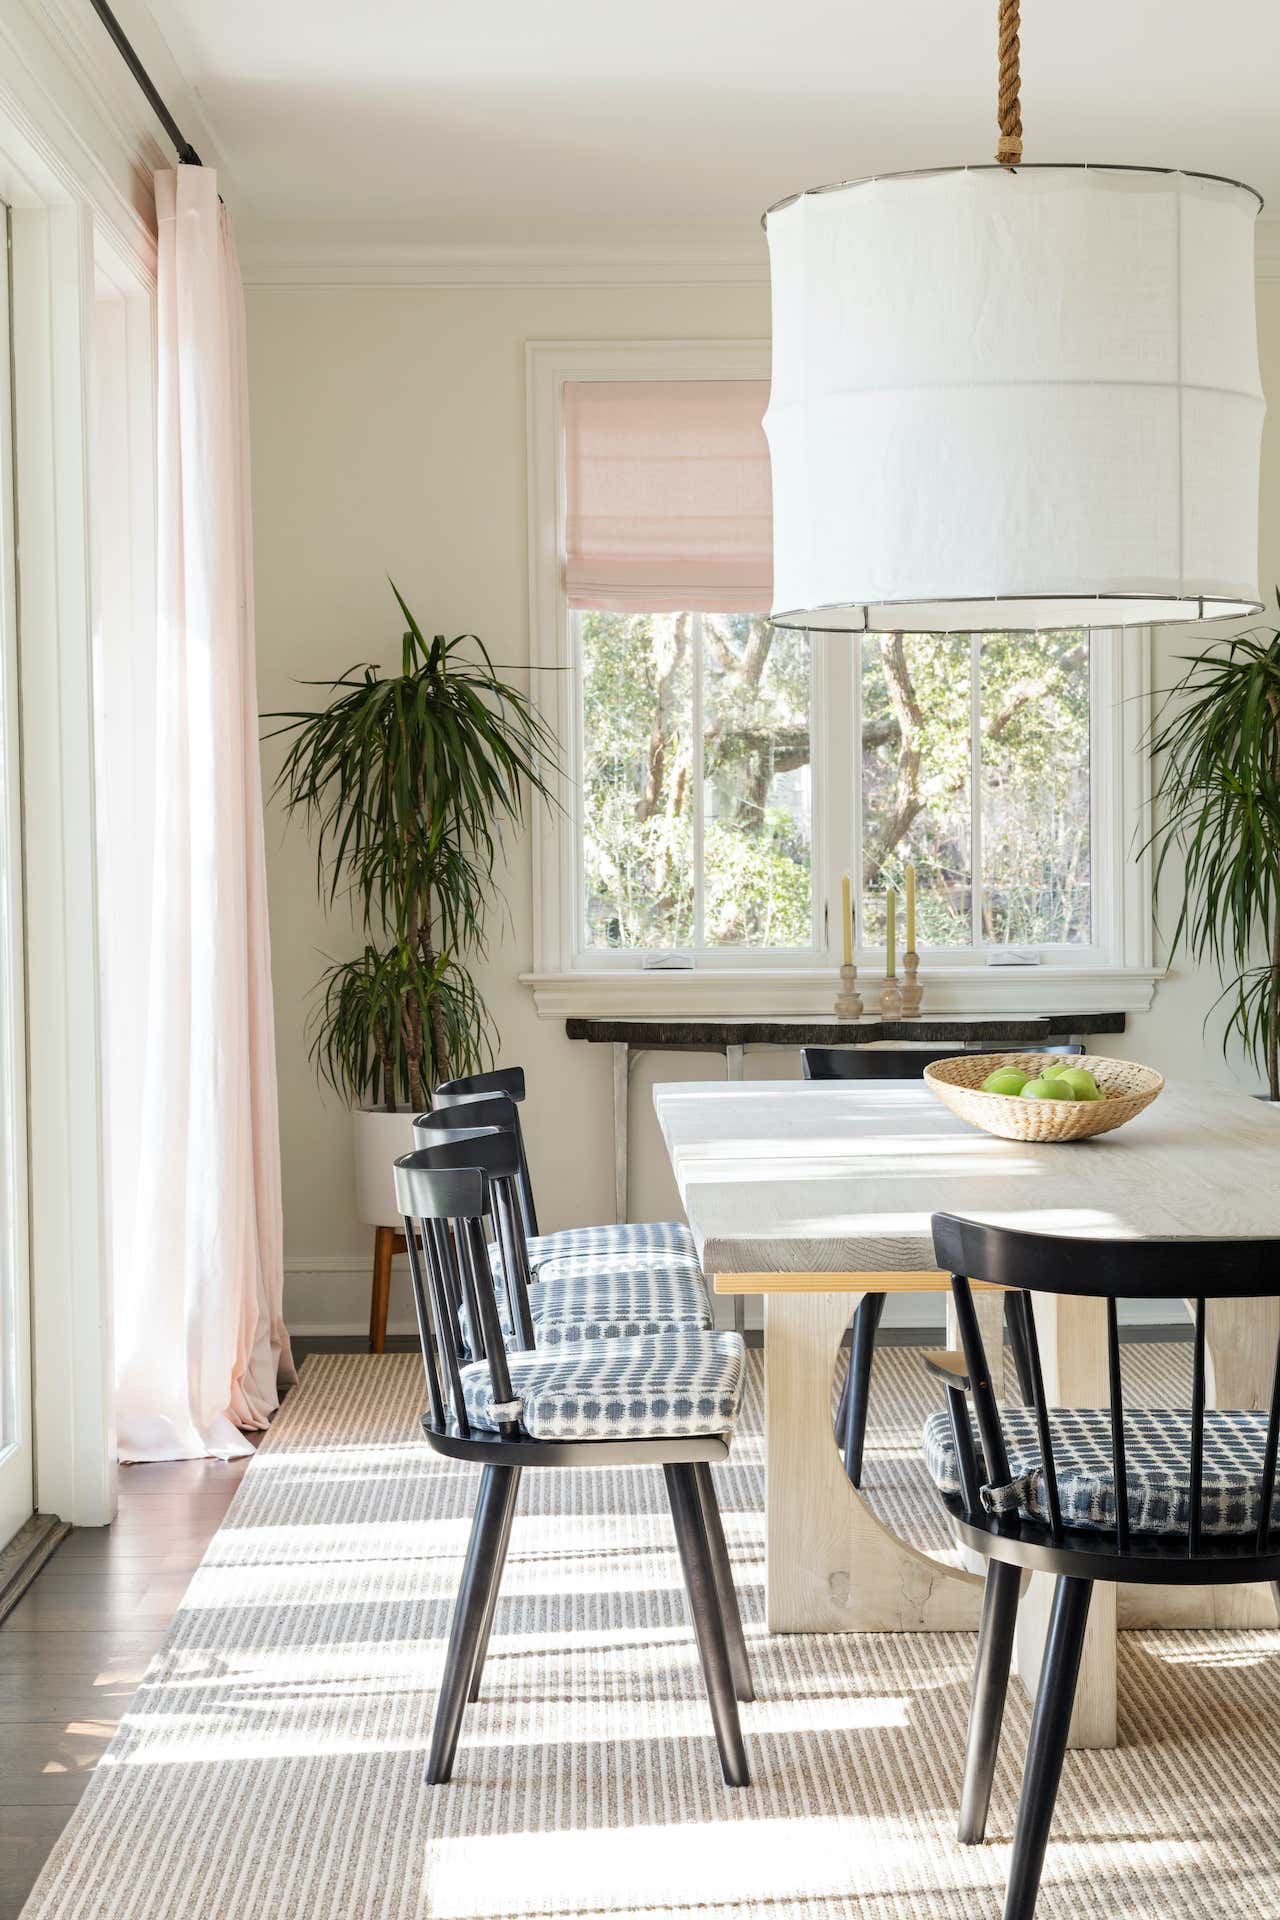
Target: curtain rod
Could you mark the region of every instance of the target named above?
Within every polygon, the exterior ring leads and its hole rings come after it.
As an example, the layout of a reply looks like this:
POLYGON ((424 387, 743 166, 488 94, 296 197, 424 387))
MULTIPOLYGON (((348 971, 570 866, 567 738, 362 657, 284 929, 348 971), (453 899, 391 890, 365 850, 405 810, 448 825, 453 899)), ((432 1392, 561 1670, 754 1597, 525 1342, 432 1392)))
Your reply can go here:
POLYGON ((179 163, 201 166, 200 156, 182 132, 106 0, 89 0, 124 61, 176 149, 179 163))

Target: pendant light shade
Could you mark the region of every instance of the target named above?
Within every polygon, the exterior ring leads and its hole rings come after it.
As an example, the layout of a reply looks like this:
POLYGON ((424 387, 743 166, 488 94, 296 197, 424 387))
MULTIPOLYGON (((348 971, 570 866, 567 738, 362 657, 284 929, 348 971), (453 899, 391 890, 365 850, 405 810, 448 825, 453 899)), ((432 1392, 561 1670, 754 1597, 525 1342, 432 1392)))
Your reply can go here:
POLYGON ((1254 192, 1208 176, 1139 169, 1029 166, 893 176, 804 193, 767 214, 773 301, 773 378, 765 424, 772 456, 775 623, 789 628, 965 631, 1108 626, 1244 615, 1256 611, 1259 448, 1264 409, 1257 355, 1254 282, 1254 192))

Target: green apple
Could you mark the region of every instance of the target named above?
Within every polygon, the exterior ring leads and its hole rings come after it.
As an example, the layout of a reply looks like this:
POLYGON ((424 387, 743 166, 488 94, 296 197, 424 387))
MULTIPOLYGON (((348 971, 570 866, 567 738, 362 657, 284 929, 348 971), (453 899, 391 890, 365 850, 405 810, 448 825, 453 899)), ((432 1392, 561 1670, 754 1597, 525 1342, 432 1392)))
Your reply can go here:
POLYGON ((1024 1070, 1017 1068, 1001 1068, 993 1071, 981 1084, 981 1090, 1008 1096, 1015 1096, 1021 1093, 1024 1087, 1032 1076, 1024 1070))
POLYGON ((1092 1073, 1082 1067, 1069 1068, 1058 1076, 1059 1082, 1070 1090, 1071 1097, 1080 1101, 1096 1101, 1105 1098, 1092 1073))
POLYGON ((1020 1097, 1027 1099, 1071 1100, 1074 1096, 1059 1078, 1049 1078, 1042 1077, 1029 1081, 1023 1086, 1020 1097))
POLYGON ((1039 1069, 1038 1077, 1044 1079, 1060 1077, 1071 1070, 1070 1056, 1052 1060, 1039 1069))

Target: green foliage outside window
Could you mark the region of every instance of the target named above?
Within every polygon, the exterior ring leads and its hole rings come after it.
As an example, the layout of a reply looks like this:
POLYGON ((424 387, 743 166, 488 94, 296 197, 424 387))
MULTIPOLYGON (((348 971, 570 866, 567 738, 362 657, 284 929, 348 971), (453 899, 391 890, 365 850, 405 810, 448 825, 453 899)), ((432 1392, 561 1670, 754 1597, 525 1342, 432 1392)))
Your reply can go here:
MULTIPOLYGON (((585 944, 596 949, 805 949, 813 946, 811 642, 753 615, 588 612, 580 616, 585 944), (701 771, 701 861, 697 847, 699 766, 701 771)), ((1090 941, 1089 653, 1083 632, 1015 635, 867 635, 861 640, 861 768, 830 770, 828 779, 861 780, 864 898, 860 939, 871 945, 883 940, 883 893, 917 863, 920 947, 1078 944, 1090 941), (980 720, 980 877, 975 889, 972 728, 976 702, 980 720)), ((840 636, 818 644, 852 648, 859 642, 840 636)))

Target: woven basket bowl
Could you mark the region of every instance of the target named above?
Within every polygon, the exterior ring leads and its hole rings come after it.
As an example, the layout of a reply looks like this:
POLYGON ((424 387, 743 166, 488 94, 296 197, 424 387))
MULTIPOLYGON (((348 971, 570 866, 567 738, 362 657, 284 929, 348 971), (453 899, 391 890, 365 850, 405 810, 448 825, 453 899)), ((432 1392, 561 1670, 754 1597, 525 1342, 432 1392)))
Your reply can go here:
POLYGON ((1044 1055, 1010 1053, 959 1056, 926 1066, 924 1077, 934 1094, 958 1117, 991 1134, 1008 1139, 1035 1142, 1067 1142, 1096 1136, 1123 1126, 1153 1102, 1165 1085, 1163 1075, 1147 1066, 1100 1056, 1076 1056, 1069 1064, 1091 1071, 1104 1097, 1092 1102, 1033 1100, 981 1091, 981 1082, 999 1067, 1015 1067, 1038 1073, 1046 1063, 1044 1055))

